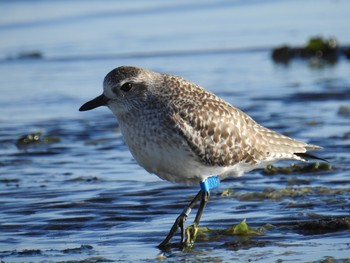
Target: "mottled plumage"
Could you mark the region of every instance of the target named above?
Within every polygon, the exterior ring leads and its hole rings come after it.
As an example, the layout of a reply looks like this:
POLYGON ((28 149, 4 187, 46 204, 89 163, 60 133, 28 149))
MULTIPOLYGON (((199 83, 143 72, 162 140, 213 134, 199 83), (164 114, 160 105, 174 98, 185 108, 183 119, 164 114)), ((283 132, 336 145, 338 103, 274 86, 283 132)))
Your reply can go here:
MULTIPOLYGON (((239 176, 248 171, 265 166, 275 161, 286 159, 291 159, 304 161, 303 154, 310 150, 315 150, 321 147, 304 143, 279 134, 260 125, 243 112, 196 84, 177 76, 156 73, 145 69, 133 67, 119 67, 108 73, 103 84, 104 90, 103 94, 95 99, 83 105, 80 110, 88 110, 103 105, 108 106, 117 117, 124 139, 136 161, 149 172, 157 175, 161 178, 169 181, 188 184, 196 184, 210 176, 217 175, 222 179, 231 176, 239 176)), ((170 238, 163 242, 167 243, 170 238)))
POLYGON ((314 150, 320 147, 300 142, 272 131, 256 123, 252 118, 223 100, 198 85, 177 76, 156 73, 144 69, 133 67, 118 67, 106 75, 104 82, 104 95, 107 99, 107 105, 117 117, 124 139, 136 161, 149 172, 169 181, 190 184, 195 184, 209 176, 217 174, 223 179, 228 176, 239 176, 248 171, 282 159, 304 160, 295 153, 304 153, 308 150, 314 150), (123 85, 131 85, 130 90, 123 90, 123 85))

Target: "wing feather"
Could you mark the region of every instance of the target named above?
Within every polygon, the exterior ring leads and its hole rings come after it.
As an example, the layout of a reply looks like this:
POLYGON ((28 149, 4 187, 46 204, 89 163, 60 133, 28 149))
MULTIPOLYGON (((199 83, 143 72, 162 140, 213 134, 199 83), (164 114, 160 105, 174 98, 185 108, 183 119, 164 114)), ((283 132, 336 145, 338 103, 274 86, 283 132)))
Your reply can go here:
POLYGON ((281 159, 293 159, 305 161, 306 160, 301 153, 305 153, 309 150, 316 150, 321 148, 321 147, 304 143, 293 139, 273 131, 258 124, 250 117, 243 112, 219 98, 203 89, 201 95, 197 96, 190 95, 187 99, 182 93, 184 100, 173 112, 172 117, 173 122, 178 131, 183 137, 193 152, 198 156, 202 163, 212 166, 230 166, 240 163, 245 163, 253 165, 263 162, 275 161, 281 159))

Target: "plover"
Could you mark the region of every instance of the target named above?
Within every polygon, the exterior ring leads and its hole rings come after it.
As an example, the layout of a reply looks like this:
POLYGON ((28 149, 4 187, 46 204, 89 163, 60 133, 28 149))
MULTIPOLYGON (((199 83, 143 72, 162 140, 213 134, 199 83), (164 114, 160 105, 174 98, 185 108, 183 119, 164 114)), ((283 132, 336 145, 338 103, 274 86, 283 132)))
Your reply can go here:
POLYGON ((81 106, 79 110, 84 111, 90 110, 100 106, 106 106, 113 112, 117 119, 124 139, 136 161, 147 171, 154 174, 167 181, 189 185, 200 184, 201 188, 196 196, 177 218, 169 233, 159 247, 165 247, 180 227, 181 231, 181 243, 185 242, 184 223, 195 204, 200 203, 194 223, 195 229, 198 225, 203 211, 209 198, 209 190, 218 185, 219 181, 231 176, 239 176, 254 169, 261 168, 276 161, 287 159, 305 161, 310 157, 316 157, 306 152, 313 150, 317 150, 322 147, 298 141, 273 131, 260 125, 246 114, 200 86, 181 77, 172 75, 156 73, 146 69, 128 66, 123 66, 114 69, 107 74, 103 83, 103 94, 81 106))

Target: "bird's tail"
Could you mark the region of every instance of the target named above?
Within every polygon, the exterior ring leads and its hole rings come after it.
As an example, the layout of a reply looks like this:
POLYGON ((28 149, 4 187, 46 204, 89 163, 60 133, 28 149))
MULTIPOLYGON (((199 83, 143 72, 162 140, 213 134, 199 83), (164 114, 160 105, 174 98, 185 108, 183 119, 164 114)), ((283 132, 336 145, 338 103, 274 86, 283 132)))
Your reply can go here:
POLYGON ((319 157, 314 155, 307 152, 305 153, 296 153, 294 154, 301 158, 307 161, 310 159, 314 159, 323 161, 328 163, 328 161, 326 159, 322 158, 319 157))

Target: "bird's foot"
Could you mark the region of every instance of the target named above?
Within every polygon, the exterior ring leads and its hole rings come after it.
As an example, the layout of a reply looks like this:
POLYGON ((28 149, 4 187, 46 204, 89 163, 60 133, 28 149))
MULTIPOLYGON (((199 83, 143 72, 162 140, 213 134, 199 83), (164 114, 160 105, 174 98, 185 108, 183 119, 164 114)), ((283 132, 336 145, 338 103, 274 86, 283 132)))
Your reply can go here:
POLYGON ((166 248, 168 246, 169 242, 176 233, 179 227, 181 230, 181 244, 185 243, 185 232, 184 223, 187 219, 187 217, 188 217, 186 213, 183 213, 178 216, 173 225, 167 236, 163 241, 158 247, 162 249, 166 248))
POLYGON ((194 244, 197 236, 198 230, 198 225, 195 223, 186 228, 186 239, 183 245, 187 247, 192 247, 194 244))
POLYGON ((178 216, 169 233, 165 239, 163 241, 158 247, 161 249, 165 249, 169 247, 169 242, 176 233, 179 227, 181 230, 181 239, 180 246, 182 247, 186 246, 186 244, 194 243, 195 238, 197 230, 196 230, 202 213, 208 198, 209 193, 203 193, 201 189, 198 193, 192 200, 188 206, 186 206, 182 213, 178 216), (187 229, 185 230, 184 224, 190 214, 192 209, 199 200, 201 200, 200 206, 196 216, 193 231, 189 231, 187 235, 187 229), (185 235, 186 233, 187 237, 186 239, 185 235))

